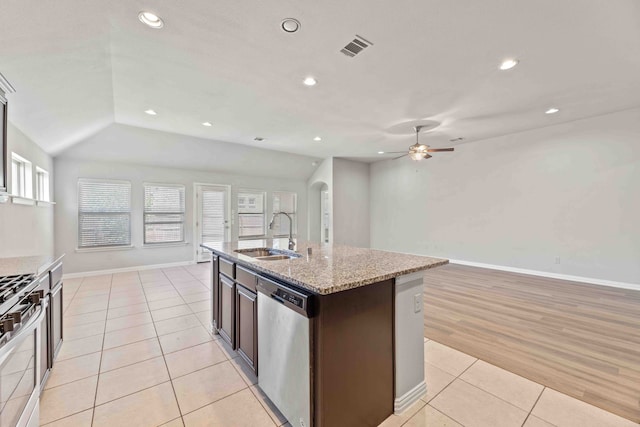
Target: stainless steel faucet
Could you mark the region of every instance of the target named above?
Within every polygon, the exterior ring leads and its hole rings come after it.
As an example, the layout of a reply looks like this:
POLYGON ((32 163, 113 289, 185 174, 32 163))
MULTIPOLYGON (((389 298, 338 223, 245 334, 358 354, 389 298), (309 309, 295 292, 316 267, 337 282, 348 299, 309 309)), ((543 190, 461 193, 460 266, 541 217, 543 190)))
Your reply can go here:
POLYGON ((289 236, 288 249, 291 250, 295 250, 295 243, 293 240, 292 230, 293 228, 293 222, 291 216, 285 212, 276 212, 278 213, 274 213, 270 223, 269 224, 269 229, 273 230, 274 222, 277 216, 281 214, 286 216, 289 220, 289 236))

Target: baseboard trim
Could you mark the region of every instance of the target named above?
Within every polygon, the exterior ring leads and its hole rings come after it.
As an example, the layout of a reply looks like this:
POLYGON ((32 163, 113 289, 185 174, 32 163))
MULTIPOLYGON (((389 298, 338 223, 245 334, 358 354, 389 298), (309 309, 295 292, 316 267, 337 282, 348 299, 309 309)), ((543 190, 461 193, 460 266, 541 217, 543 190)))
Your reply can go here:
POLYGON ((402 396, 395 398, 394 403, 394 414, 399 415, 403 413, 407 409, 414 403, 426 394, 427 390, 426 382, 423 379, 423 381, 410 390, 402 396))
POLYGON ((136 271, 141 270, 148 270, 162 268, 168 268, 177 267, 196 264, 196 261, 182 261, 184 262, 179 262, 160 264, 148 265, 136 266, 121 268, 102 270, 98 270, 83 272, 69 273, 63 275, 63 279, 70 279, 79 277, 96 276, 100 275, 120 273, 136 271))
POLYGON ((634 290, 640 290, 640 284, 621 282, 578 276, 534 270, 490 264, 475 262, 449 259, 450 264, 456 264, 490 269, 510 272, 543 277, 599 285, 634 290))

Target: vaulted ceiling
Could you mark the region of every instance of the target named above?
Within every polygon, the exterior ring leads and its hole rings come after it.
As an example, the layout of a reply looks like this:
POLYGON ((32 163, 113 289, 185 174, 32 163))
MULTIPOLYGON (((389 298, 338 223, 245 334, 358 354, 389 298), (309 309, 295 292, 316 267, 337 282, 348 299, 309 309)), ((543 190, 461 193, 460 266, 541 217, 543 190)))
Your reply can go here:
POLYGON ((396 124, 424 118, 443 123, 423 137, 432 146, 449 146, 452 138, 462 137, 471 144, 485 138, 640 106, 640 3, 636 0, 508 0, 456 1, 434 0, 265 1, 157 0, 2 0, 0 7, 0 71, 17 90, 10 98, 10 121, 53 155, 115 122, 140 127, 320 157, 337 156, 379 159, 378 151, 401 151, 413 142, 410 134, 393 132, 396 124), (374 44, 352 59, 339 52, 357 34, 374 44), (165 27, 155 31, 139 22, 137 15, 144 9, 163 17, 165 27), (279 23, 288 16, 300 20, 301 30, 291 34, 283 32, 279 23), (497 66, 507 57, 519 58, 520 64, 510 71, 500 71, 497 66), (319 81, 315 87, 304 86, 301 81, 310 74, 319 81), (552 105, 561 111, 549 116, 543 112, 552 105), (147 108, 157 111, 156 117, 144 113, 147 108))

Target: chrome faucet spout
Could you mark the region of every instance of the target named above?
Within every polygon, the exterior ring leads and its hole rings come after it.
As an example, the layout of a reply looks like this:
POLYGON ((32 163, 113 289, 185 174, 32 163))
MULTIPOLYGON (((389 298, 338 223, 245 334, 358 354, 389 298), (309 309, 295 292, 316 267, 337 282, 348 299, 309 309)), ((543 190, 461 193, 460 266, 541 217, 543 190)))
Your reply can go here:
POLYGON ((278 215, 285 215, 289 220, 289 228, 288 249, 290 250, 294 250, 295 248, 295 243, 293 240, 292 230, 293 228, 293 221, 290 215, 285 212, 280 212, 274 213, 270 223, 269 224, 269 228, 273 230, 274 222, 275 220, 278 215))

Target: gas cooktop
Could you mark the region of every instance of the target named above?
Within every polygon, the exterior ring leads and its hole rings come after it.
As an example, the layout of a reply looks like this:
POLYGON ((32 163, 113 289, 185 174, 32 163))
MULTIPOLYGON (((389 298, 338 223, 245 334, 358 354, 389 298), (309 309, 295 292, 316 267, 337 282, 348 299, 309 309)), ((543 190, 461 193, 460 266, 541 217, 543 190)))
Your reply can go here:
POLYGON ((21 275, 4 276, 0 277, 0 304, 6 301, 33 282, 35 275, 31 274, 25 274, 21 275))

